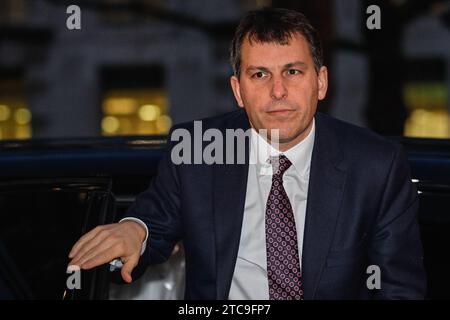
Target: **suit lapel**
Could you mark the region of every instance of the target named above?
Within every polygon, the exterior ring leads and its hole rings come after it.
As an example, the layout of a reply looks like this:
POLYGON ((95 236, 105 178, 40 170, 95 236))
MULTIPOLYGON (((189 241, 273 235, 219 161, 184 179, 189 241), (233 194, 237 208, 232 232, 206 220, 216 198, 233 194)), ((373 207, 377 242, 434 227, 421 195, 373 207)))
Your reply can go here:
MULTIPOLYGON (((214 219, 216 246, 217 299, 228 299, 228 294, 231 284, 238 252, 245 204, 248 171, 250 139, 246 139, 245 146, 245 163, 233 165, 215 165, 213 170, 214 172, 213 182, 214 204, 213 208, 214 212, 214 219)), ((247 130, 249 126, 248 118, 242 109, 239 119, 226 128, 247 130)), ((235 162, 237 154, 235 148, 235 162)))
POLYGON ((315 295, 320 278, 321 273, 325 265, 327 254, 331 245, 342 198, 346 175, 345 169, 340 162, 342 155, 337 137, 337 132, 333 132, 334 127, 327 123, 326 118, 320 114, 316 114, 316 132, 311 164, 304 234, 302 261, 302 274, 305 299, 313 299, 315 295))

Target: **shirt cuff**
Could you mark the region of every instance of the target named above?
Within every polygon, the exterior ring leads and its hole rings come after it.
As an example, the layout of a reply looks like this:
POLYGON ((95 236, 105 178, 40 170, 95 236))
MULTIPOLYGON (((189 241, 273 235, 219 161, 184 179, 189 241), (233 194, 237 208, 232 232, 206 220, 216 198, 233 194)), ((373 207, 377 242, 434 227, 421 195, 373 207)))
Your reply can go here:
MULTIPOLYGON (((147 225, 141 220, 137 218, 131 217, 127 217, 120 220, 119 223, 126 221, 133 221, 139 224, 145 229, 146 233, 145 239, 144 240, 142 244, 141 251, 140 255, 142 256, 145 251, 148 237, 149 234, 147 225)), ((119 259, 115 259, 109 263, 110 265, 110 271, 114 271, 114 270, 122 268, 123 264, 121 260, 119 259)))

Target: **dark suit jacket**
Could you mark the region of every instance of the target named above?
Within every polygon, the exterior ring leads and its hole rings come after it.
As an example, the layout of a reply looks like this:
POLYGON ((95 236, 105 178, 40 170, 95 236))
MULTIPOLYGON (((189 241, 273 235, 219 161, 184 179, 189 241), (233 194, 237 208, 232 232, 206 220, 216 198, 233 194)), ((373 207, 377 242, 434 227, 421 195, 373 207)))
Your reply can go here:
MULTIPOLYGON (((407 159, 400 145, 388 141, 369 131, 317 113, 315 140, 312 156, 303 245, 302 266, 305 299, 420 299, 424 297, 426 284, 417 217, 418 201, 417 192, 411 180, 407 159), (366 283, 370 274, 366 273, 368 265, 379 265, 381 272, 381 289, 368 290, 366 283)), ((223 165, 189 164, 174 165, 170 159, 170 151, 176 142, 169 142, 167 155, 162 159, 156 176, 147 190, 138 196, 127 215, 136 217, 147 223, 149 230, 149 238, 146 250, 141 260, 151 263, 160 263, 168 259, 175 244, 182 239, 186 257, 186 299, 227 299, 234 271, 239 245, 246 193, 248 164, 223 165)), ((216 128, 223 132, 227 129, 249 129, 249 123, 246 113, 242 109, 218 117, 205 119, 202 123, 203 129, 216 128)), ((183 127, 193 134, 193 122, 175 126, 172 130, 183 127)), ((247 140, 246 157, 247 161, 249 154, 249 142, 247 140)))

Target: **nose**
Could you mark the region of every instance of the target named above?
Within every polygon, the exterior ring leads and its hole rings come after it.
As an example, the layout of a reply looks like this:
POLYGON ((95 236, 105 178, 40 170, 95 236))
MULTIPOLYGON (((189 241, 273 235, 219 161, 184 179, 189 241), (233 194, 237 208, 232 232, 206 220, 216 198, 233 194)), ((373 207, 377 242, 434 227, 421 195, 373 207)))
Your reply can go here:
POLYGON ((271 91, 271 98, 275 100, 279 100, 283 99, 287 97, 287 90, 283 82, 283 79, 281 78, 274 78, 273 81, 271 91))

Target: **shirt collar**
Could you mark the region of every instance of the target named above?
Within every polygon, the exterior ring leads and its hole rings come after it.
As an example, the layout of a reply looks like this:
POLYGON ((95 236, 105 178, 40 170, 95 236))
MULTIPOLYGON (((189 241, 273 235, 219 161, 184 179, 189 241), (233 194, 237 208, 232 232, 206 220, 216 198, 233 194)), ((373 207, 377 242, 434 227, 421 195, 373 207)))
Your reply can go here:
POLYGON ((278 156, 283 154, 291 161, 292 165, 299 175, 304 176, 307 172, 310 166, 315 137, 315 119, 313 119, 312 127, 308 135, 304 139, 294 146, 286 151, 281 152, 272 146, 260 135, 252 127, 251 132, 251 142, 250 163, 257 165, 258 171, 262 174, 272 174, 271 170, 271 166, 268 161, 269 157, 278 156), (270 173, 266 172, 269 168, 270 173))

